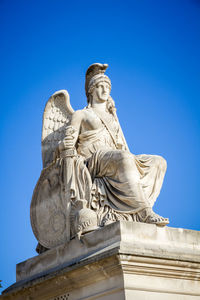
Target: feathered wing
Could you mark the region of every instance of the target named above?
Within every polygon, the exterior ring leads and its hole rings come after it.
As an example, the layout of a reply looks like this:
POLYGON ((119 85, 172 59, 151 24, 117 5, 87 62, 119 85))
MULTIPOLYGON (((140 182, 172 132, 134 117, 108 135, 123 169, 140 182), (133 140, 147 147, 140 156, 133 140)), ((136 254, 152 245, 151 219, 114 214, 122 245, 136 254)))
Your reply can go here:
POLYGON ((54 159, 54 154, 58 146, 58 143, 63 140, 65 135, 65 131, 71 119, 72 115, 74 111, 70 104, 70 98, 68 92, 65 90, 59 90, 51 96, 46 104, 45 109, 43 115, 42 140, 42 150, 43 168, 47 167, 54 159))

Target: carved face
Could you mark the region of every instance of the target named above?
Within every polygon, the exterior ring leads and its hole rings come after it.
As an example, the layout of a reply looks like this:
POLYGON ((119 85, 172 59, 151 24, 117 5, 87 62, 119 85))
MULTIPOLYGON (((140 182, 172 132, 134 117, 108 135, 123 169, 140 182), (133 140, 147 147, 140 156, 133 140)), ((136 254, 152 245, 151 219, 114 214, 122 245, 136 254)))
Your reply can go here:
POLYGON ((103 81, 98 83, 97 83, 93 91, 92 96, 93 94, 93 99, 94 99, 99 102, 103 102, 107 101, 110 93, 110 87, 108 83, 103 81))

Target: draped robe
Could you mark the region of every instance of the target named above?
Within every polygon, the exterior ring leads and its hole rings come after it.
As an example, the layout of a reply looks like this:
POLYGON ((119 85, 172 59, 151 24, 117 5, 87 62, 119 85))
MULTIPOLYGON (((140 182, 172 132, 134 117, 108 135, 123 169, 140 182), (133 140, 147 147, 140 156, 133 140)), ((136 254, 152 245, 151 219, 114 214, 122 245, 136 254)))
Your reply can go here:
POLYGON ((113 139, 116 129, 120 133, 118 139, 124 141, 122 134, 118 129, 119 124, 116 119, 112 119, 113 128, 109 127, 113 132, 111 133, 106 124, 101 119, 102 125, 99 129, 86 131, 80 134, 78 139, 77 150, 78 154, 84 157, 93 182, 92 191, 91 206, 95 209, 105 211, 105 207, 109 208, 111 212, 115 212, 122 215, 130 214, 133 215, 145 208, 153 206, 160 192, 166 170, 166 160, 160 156, 143 154, 139 155, 135 155, 126 150, 125 144, 121 149, 117 149, 116 143, 113 139))

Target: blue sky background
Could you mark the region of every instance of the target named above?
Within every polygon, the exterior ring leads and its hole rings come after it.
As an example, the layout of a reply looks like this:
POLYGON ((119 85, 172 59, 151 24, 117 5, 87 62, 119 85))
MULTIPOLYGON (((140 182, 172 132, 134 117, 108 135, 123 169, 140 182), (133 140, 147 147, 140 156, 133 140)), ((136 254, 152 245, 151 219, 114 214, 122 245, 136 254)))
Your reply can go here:
POLYGON ((116 103, 119 118, 130 149, 135 154, 145 153, 162 155, 168 161, 168 168, 162 191, 155 205, 155 211, 164 216, 170 218, 170 226, 196 230, 200 230, 200 180, 199 176, 200 164, 200 0, 169 0, 95 1, 74 1, 48 0, 12 1, 0 0, 0 14, 1 102, 0 116, 1 166, 0 178, 1 188, 0 217, 0 278, 4 289, 15 281, 15 267, 17 263, 36 255, 35 249, 37 242, 32 232, 29 215, 30 203, 34 187, 39 177, 42 167, 40 142, 41 138, 42 116, 45 104, 51 94, 60 89, 67 89, 71 98, 71 105, 75 110, 82 108, 87 104, 84 92, 84 78, 87 67, 94 62, 109 63, 107 74, 111 79, 113 87, 111 94, 116 103))

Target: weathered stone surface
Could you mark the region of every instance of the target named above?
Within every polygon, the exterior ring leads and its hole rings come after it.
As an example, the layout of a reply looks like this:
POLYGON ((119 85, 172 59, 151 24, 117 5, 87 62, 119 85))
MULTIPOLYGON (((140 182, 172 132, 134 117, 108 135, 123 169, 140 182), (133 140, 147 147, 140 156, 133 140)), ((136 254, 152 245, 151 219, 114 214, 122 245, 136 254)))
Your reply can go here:
POLYGON ((81 237, 81 240, 75 239, 63 245, 57 247, 17 265, 17 282, 3 293, 0 299, 17 299, 57 300, 66 299, 70 300, 87 299, 168 299, 188 300, 193 299, 200 299, 200 232, 189 230, 168 227, 160 228, 155 225, 121 221, 109 225, 81 237))
POLYGON ((70 104, 69 93, 65 90, 61 90, 53 94, 46 104, 43 116, 42 145, 43 169, 33 194, 31 205, 31 222, 34 234, 39 242, 38 252, 53 248, 73 238, 82 234, 119 220, 142 222, 163 226, 169 223, 169 220, 154 213, 152 208, 160 192, 166 170, 166 160, 160 156, 143 154, 135 155, 130 152, 118 119, 114 101, 110 95, 111 89, 111 81, 104 73, 109 65, 96 63, 89 67, 86 73, 85 87, 88 105, 83 109, 74 111, 70 104))

